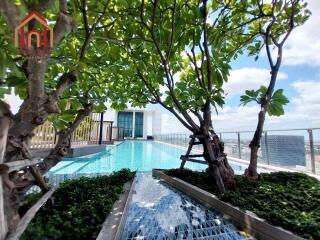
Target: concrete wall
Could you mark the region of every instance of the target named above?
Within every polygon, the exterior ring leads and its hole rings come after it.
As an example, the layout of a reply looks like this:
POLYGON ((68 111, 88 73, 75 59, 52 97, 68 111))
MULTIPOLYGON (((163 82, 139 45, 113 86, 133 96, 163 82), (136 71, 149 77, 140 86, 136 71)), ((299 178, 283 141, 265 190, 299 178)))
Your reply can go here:
POLYGON ((153 134, 152 128, 153 124, 153 116, 152 112, 148 111, 146 112, 144 112, 144 125, 143 134, 144 138, 147 138, 147 136, 152 136, 153 134))
POLYGON ((117 119, 117 112, 113 109, 109 108, 109 110, 108 108, 104 114, 104 121, 113 121, 113 125, 116 126, 118 125, 116 125, 117 119))
POLYGON ((152 113, 152 135, 158 135, 162 133, 162 115, 160 110, 154 110, 152 113))

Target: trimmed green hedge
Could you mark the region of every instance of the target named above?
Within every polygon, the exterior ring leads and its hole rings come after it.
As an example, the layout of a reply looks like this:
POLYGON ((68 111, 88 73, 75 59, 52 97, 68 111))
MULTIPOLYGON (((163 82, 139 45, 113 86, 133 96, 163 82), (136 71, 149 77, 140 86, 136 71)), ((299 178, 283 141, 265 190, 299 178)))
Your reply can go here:
MULTIPOLYGON (((61 184, 54 194, 54 204, 47 202, 41 209, 29 225, 21 239, 26 240, 61 239, 95 239, 100 231, 103 223, 115 202, 123 191, 123 185, 134 178, 135 173, 125 169, 108 176, 101 176, 93 178, 82 177, 78 179, 67 181, 61 184)), ((19 210, 24 212, 37 201, 40 195, 31 194, 26 201, 26 205, 19 210)))
MULTIPOLYGON (((316 179, 301 173, 279 172, 260 174, 258 180, 254 181, 248 179, 242 176, 235 176, 236 184, 236 188, 227 192, 218 198, 224 201, 228 202, 235 206, 237 206, 244 210, 248 210, 253 212, 273 225, 280 226, 297 234, 304 238, 311 239, 320 239, 320 182, 316 179)), ((185 169, 181 174, 178 169, 166 170, 167 174, 181 179, 212 193, 217 193, 212 180, 206 172, 198 172, 185 169)))

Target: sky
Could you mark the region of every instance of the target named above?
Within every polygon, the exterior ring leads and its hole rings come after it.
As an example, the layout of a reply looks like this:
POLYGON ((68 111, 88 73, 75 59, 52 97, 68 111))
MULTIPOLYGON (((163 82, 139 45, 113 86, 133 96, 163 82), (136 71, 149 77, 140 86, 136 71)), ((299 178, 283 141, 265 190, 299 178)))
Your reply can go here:
MULTIPOLYGON (((284 94, 289 98, 290 102, 285 108, 285 115, 278 117, 271 117, 267 116, 265 129, 286 129, 320 127, 320 19, 320 0, 308 0, 309 5, 312 15, 306 24, 294 30, 287 42, 284 49, 284 57, 276 87, 284 89, 284 94)), ((252 130, 256 127, 259 108, 258 104, 250 104, 246 106, 239 106, 240 102, 240 96, 248 89, 256 89, 268 83, 270 69, 264 52, 262 53, 258 61, 254 61, 254 59, 243 56, 233 63, 229 79, 225 86, 226 98, 226 103, 223 109, 219 109, 219 115, 213 114, 213 122, 214 128, 218 131, 237 131, 252 130)), ((161 110, 162 113, 163 133, 170 132, 184 132, 188 131, 178 122, 175 117, 165 110, 161 110)), ((10 104, 13 112, 17 112, 18 108, 21 103, 20 99, 13 95, 8 95, 6 98, 10 104)), ((148 106, 148 108, 154 108, 161 109, 161 106, 148 106)))
MULTIPOLYGON (((267 117, 265 125, 265 129, 285 129, 308 128, 320 128, 320 0, 308 0, 308 7, 311 11, 312 15, 307 23, 293 31, 284 48, 283 61, 276 86, 276 89, 280 88, 284 89, 284 95, 289 98, 290 103, 285 106, 285 115, 278 117, 267 117)), ((232 64, 232 68, 228 82, 225 86, 226 98, 226 103, 223 109, 219 109, 219 115, 213 114, 213 122, 214 128, 218 131, 240 131, 255 130, 257 123, 257 119, 259 111, 259 106, 253 103, 246 106, 240 106, 240 96, 248 89, 257 89, 262 85, 267 85, 270 75, 270 71, 265 52, 263 52, 257 62, 245 55, 232 64)), ((163 120, 163 124, 166 128, 165 132, 187 132, 182 125, 168 112, 164 112, 162 116, 163 120)))

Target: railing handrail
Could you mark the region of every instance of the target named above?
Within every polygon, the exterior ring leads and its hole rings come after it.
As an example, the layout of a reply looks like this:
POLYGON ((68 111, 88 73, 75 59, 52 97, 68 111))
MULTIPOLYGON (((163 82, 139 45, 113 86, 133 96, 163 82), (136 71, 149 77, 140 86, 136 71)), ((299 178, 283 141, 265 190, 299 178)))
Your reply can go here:
MULTIPOLYGON (((301 131, 316 130, 320 130, 320 127, 315 127, 317 128, 302 128, 284 129, 270 129, 264 130, 262 131, 267 132, 288 131, 301 131)), ((215 131, 218 133, 248 133, 255 132, 255 130, 240 130, 236 131, 215 131)), ((192 133, 182 132, 177 132, 175 133, 171 133, 155 134, 156 135, 163 135, 180 134, 190 134, 192 133)))

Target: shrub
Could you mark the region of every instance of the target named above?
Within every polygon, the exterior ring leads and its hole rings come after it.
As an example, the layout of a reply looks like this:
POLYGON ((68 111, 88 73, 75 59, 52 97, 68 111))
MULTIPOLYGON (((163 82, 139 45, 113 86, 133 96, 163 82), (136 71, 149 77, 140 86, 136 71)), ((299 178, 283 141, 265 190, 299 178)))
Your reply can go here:
MULTIPOLYGON (((54 204, 49 201, 43 206, 29 225, 21 239, 27 240, 60 239, 96 239, 99 232, 105 219, 111 210, 114 203, 123 191, 123 185, 128 181, 133 179, 135 173, 125 169, 108 176, 101 176, 93 178, 82 177, 78 179, 67 181, 61 184, 54 194, 53 199, 54 204)), ((34 202, 35 195, 31 195, 25 206, 29 206, 34 202)), ((21 210, 26 210, 24 206, 21 210)))

